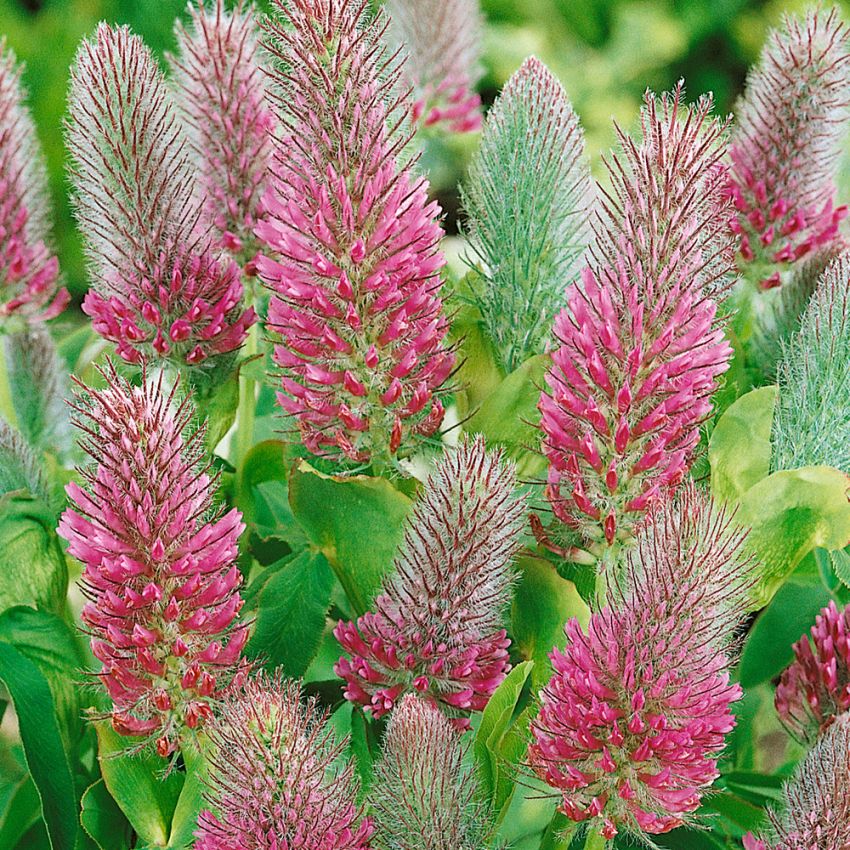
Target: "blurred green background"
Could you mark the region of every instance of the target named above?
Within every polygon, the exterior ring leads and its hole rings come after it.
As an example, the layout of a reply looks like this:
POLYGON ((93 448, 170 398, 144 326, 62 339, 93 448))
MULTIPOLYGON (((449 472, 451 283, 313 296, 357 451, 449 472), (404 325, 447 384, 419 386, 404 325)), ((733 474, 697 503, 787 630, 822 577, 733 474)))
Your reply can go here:
MULTIPOLYGON (((487 19, 484 49, 485 77, 481 86, 485 102, 492 102, 502 84, 528 54, 537 54, 560 77, 587 131, 589 149, 598 169, 599 155, 613 144, 612 117, 628 128, 633 124, 644 88, 667 89, 683 76, 690 96, 713 90, 721 111, 729 112, 743 84, 747 66, 757 57, 768 27, 779 22, 783 11, 799 10, 810 4, 793 0, 760 3, 755 0, 481 0, 487 19)), ((78 298, 86 285, 83 261, 67 198, 62 126, 69 66, 78 43, 102 19, 130 24, 159 55, 173 46, 173 21, 185 8, 186 0, 0 0, 0 31, 27 66, 25 79, 31 93, 31 103, 49 165, 56 220, 56 242, 68 286, 78 298)), ((447 213, 450 232, 456 210, 456 185, 476 138, 466 138, 427 160, 434 165, 432 183, 447 213)))

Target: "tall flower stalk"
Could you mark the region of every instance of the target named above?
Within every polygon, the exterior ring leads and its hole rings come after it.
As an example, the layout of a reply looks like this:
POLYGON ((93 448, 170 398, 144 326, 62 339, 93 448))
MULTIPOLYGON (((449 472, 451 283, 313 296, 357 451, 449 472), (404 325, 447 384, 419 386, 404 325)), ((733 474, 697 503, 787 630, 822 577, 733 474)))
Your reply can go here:
POLYGON ((416 176, 404 157, 409 137, 400 127, 406 105, 396 94, 400 68, 381 43, 386 24, 382 17, 370 18, 365 0, 274 0, 277 16, 268 22, 268 48, 277 61, 274 77, 282 136, 275 144, 272 185, 266 199, 267 219, 257 228, 269 252, 259 260, 260 276, 274 290, 269 310, 269 326, 282 337, 274 356, 283 373, 280 405, 297 420, 304 443, 310 451, 349 463, 385 465, 436 431, 445 415, 439 392, 454 366, 454 355, 443 342, 449 326, 441 302, 439 207, 427 197, 427 181, 416 176))
POLYGON ((97 332, 114 343, 120 356, 129 362, 165 358, 179 365, 212 365, 212 358, 238 350, 255 319, 254 308, 242 309, 243 286, 237 264, 217 256, 203 225, 187 140, 162 74, 148 48, 125 27, 113 28, 101 23, 93 39, 82 43, 72 69, 67 137, 71 154, 75 209, 84 235, 94 286, 82 304, 97 332))
POLYGON ((0 39, 0 322, 7 326, 17 319, 23 323, 44 321, 59 315, 70 299, 67 290, 59 287, 59 268, 57 259, 48 248, 49 228, 49 208, 46 171, 40 155, 34 123, 25 102, 25 96, 21 81, 22 70, 4 39, 0 39))
POLYGON ((622 576, 611 576, 611 602, 593 615, 585 632, 574 618, 566 624, 567 647, 551 652, 554 674, 541 693, 541 709, 532 724, 534 739, 528 753, 532 769, 559 794, 558 809, 575 822, 585 822, 607 840, 623 830, 637 834, 663 833, 686 823, 717 775, 717 758, 735 721, 730 707, 743 693, 729 678, 731 635, 746 610, 750 564, 743 554, 744 534, 726 514, 690 484, 677 502, 663 505, 627 555, 622 576))
POLYGON ((219 717, 208 727, 210 776, 206 798, 209 808, 200 813, 194 850, 368 850, 373 827, 357 804, 358 786, 352 766, 341 763, 347 742, 336 737, 327 717, 313 700, 302 702, 299 683, 261 672, 228 700, 219 717))
POLYGON ((692 107, 684 107, 682 86, 658 99, 648 92, 641 116, 642 137, 635 140, 618 130, 621 150, 607 166, 613 188, 602 200, 589 253, 590 263, 567 292, 568 306, 557 317, 554 330, 557 344, 540 402, 543 449, 549 461, 548 495, 556 516, 590 540, 611 544, 630 537, 637 521, 683 478, 699 438, 699 426, 712 409, 711 396, 733 353, 716 318, 722 282, 732 263, 724 220, 723 123, 710 118, 711 98, 703 97, 692 107))
POLYGON ((81 446, 94 461, 94 467, 83 471, 83 487, 72 481, 66 488, 72 506, 64 511, 57 530, 69 543, 68 552, 83 563, 82 588, 88 599, 81 616, 91 635, 92 654, 103 664, 99 677, 112 701, 111 722, 118 733, 155 739, 157 752, 166 757, 178 747, 183 736, 211 717, 213 706, 243 674, 241 652, 247 639, 247 627, 235 619, 243 603, 238 590, 242 578, 236 563, 238 537, 244 529, 238 509, 225 512, 213 505, 215 481, 204 464, 203 429, 190 430, 194 412, 188 400, 178 400, 175 389, 165 390, 162 381, 144 378, 142 387, 131 386, 110 367, 104 374, 107 384, 103 390, 81 389, 74 406, 78 416, 74 423, 83 436, 81 446))
POLYGON ((574 278, 591 234, 589 224, 592 187, 582 129, 562 86, 541 61, 530 57, 511 78, 487 118, 480 148, 470 166, 463 202, 469 218, 468 235, 476 258, 483 262, 482 279, 474 284, 474 297, 504 370, 509 374, 531 355, 543 353, 548 344, 554 317, 565 304, 565 282, 574 278))
POLYGON ((525 501, 516 491, 515 468, 497 452, 488 454, 480 437, 446 456, 429 479, 409 521, 393 570, 384 580, 372 610, 353 623, 339 623, 334 633, 350 658, 342 657, 334 669, 346 682, 345 697, 366 707, 376 719, 391 710, 405 693, 414 691, 438 705, 461 728, 467 728, 470 711, 481 710, 510 668, 507 650, 510 642, 501 624, 513 581, 512 556, 517 552, 525 501))

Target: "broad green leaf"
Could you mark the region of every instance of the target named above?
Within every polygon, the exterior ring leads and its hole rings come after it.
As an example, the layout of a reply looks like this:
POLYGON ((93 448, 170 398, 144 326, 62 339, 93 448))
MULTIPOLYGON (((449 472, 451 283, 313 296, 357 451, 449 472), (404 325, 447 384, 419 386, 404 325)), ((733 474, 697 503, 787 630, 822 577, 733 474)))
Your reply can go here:
POLYGON ((783 800, 782 790, 785 779, 781 776, 765 774, 754 771, 734 771, 724 775, 723 782, 730 791, 756 805, 776 804, 783 800))
POLYGON ((708 812, 713 812, 721 816, 723 825, 739 838, 748 831, 756 831, 762 826, 765 820, 765 810, 763 806, 752 803, 743 797, 730 791, 726 790, 706 796, 703 803, 704 809, 708 812))
POLYGON ((456 395, 459 412, 462 418, 476 411, 488 396, 495 392, 505 377, 497 362, 493 347, 487 335, 478 309, 470 305, 465 305, 458 312, 452 324, 452 338, 460 343, 459 362, 457 381, 463 389, 456 395))
POLYGON ((548 560, 526 556, 519 559, 517 565, 520 578, 515 590, 511 611, 512 633, 515 644, 524 658, 534 661, 532 682, 535 689, 541 687, 551 675, 551 665, 548 657, 553 647, 563 648, 566 641, 564 626, 569 619, 576 617, 584 628, 589 621, 590 611, 572 582, 561 577, 553 565, 548 560))
POLYGON ((359 706, 355 706, 352 711, 350 731, 349 748, 354 758, 357 771, 361 781, 361 789, 363 793, 367 793, 372 781, 374 764, 380 756, 380 745, 376 730, 377 724, 368 718, 359 706))
POLYGON ((0 850, 10 850, 16 846, 21 838, 39 818, 41 814, 41 805, 38 791, 30 775, 26 774, 16 782, 7 801, 0 815, 0 850))
POLYGON ((254 628, 248 647, 249 654, 258 658, 270 668, 281 667, 288 676, 296 678, 303 676, 318 649, 324 630, 334 577, 326 558, 319 552, 304 552, 292 559, 288 560, 270 576, 259 595, 254 628))
POLYGON ((69 761, 56 715, 56 707, 47 679, 36 664, 10 643, 0 639, 0 679, 5 683, 15 708, 28 768, 38 791, 43 816, 52 850, 73 850, 77 839, 78 827, 77 797, 69 761))
POLYGON ((751 391, 734 402, 719 419, 712 433, 708 451, 711 470, 711 487, 713 495, 720 501, 736 502, 753 486, 768 476, 770 469, 771 445, 771 431, 778 388, 773 385, 751 391))
POLYGON ((94 721, 98 740, 98 757, 104 782, 111 795, 144 844, 154 847, 167 847, 173 818, 184 780, 183 775, 175 771, 164 776, 167 762, 150 754, 128 754, 129 740, 118 735, 107 721, 94 721))
POLYGON ((206 779, 207 762, 202 752, 192 744, 183 747, 183 754, 186 772, 182 788, 173 815, 168 845, 168 850, 190 850, 194 843, 194 833, 197 827, 197 817, 204 805, 204 794, 208 787, 206 779))
POLYGON ((132 831, 129 823, 110 794, 102 778, 98 780, 85 791, 82 798, 80 819, 84 829, 100 850, 125 850, 130 846, 132 831))
POLYGON ((850 552, 846 549, 839 549, 829 552, 829 555, 832 568, 835 574, 846 587, 850 587, 850 552))
POLYGON ((363 476, 335 477, 323 475, 302 461, 292 473, 289 484, 290 503, 296 520, 300 523, 312 545, 325 555, 335 572, 357 614, 365 613, 379 588, 382 575, 391 568, 395 553, 402 539, 404 521, 411 508, 411 500, 397 490, 386 479, 363 476))
POLYGON ((207 450, 212 453, 235 422, 239 401, 239 368, 229 373, 224 380, 212 382, 201 387, 199 391, 192 392, 192 396, 200 416, 205 420, 207 428, 204 439, 207 450))
POLYGON ((556 811, 544 832, 538 850, 569 850, 572 840, 579 826, 560 812, 556 811))
POLYGON ((753 592, 754 607, 763 607, 807 554, 817 547, 833 550, 843 548, 850 540, 850 503, 848 499, 850 480, 843 472, 827 467, 809 467, 774 473, 749 489, 742 498, 735 520, 751 530, 746 543, 758 558, 761 566, 761 577, 753 592))
POLYGON ((525 477, 541 474, 545 469, 546 461, 536 449, 540 439, 538 426, 540 414, 537 408, 545 372, 550 362, 549 355, 539 355, 528 360, 503 380, 490 395, 485 398, 478 409, 464 426, 465 433, 483 433, 489 447, 503 446, 509 456, 519 461, 519 473, 525 477))
POLYGON ((485 797, 490 800, 494 817, 498 820, 506 811, 516 787, 511 771, 523 754, 525 746, 523 734, 518 735, 510 733, 527 731, 528 713, 524 712, 515 718, 518 702, 534 666, 534 661, 525 661, 513 668, 491 697, 483 712, 473 745, 473 751, 482 791, 485 797))

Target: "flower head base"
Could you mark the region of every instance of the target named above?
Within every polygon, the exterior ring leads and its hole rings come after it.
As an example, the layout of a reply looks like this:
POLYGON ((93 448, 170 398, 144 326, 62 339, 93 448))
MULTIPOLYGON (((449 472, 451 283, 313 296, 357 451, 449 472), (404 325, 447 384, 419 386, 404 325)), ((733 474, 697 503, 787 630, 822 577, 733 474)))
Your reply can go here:
POLYGON ((282 408, 297 418, 304 444, 310 451, 360 464, 406 451, 439 428, 445 410, 437 395, 454 366, 454 355, 442 344, 449 328, 439 296, 442 259, 438 245, 443 233, 437 222, 438 206, 427 199, 427 184, 399 160, 408 139, 397 131, 401 103, 393 96, 398 70, 381 45, 382 19, 368 20, 367 3, 333 0, 276 0, 276 6, 292 25, 269 23, 270 48, 282 65, 275 80, 281 86, 280 119, 288 137, 276 143, 273 184, 265 202, 269 219, 257 228, 272 256, 258 260, 260 276, 275 291, 269 307, 269 326, 283 337, 274 354, 283 374, 282 408))
POLYGON ((426 128, 436 126, 455 133, 474 131, 481 128, 481 100, 474 88, 481 75, 479 56, 482 33, 481 15, 478 0, 388 0, 387 7, 390 17, 390 39, 408 53, 404 69, 404 79, 413 89, 412 119, 426 128))
POLYGON ((102 23, 93 40, 80 46, 72 73, 68 140, 74 163, 75 206, 84 232, 95 285, 82 307, 93 318, 96 330, 116 344, 120 355, 129 362, 166 357, 179 365, 197 365, 209 358, 238 349, 255 317, 253 307, 244 312, 240 307, 243 291, 238 269, 232 262, 220 260, 212 253, 209 236, 198 226, 201 210, 194 192, 195 177, 187 151, 188 145, 161 71, 144 43, 125 28, 111 28, 102 23))
POLYGON ((727 189, 735 207, 729 224, 737 238, 739 268, 745 276, 764 290, 779 286, 798 261, 839 241, 838 226, 847 213, 847 206, 834 207, 834 185, 842 136, 850 111, 850 60, 846 28, 834 9, 828 14, 818 11, 810 12, 803 21, 787 17, 782 30, 773 32, 759 62, 748 78, 746 93, 741 103, 730 150, 732 165, 727 189))
POLYGON ((850 607, 839 611, 834 602, 830 601, 817 617, 809 637, 805 635, 794 645, 795 660, 783 673, 775 695, 776 709, 783 722, 798 739, 812 741, 840 714, 850 710, 850 607))
POLYGON ((233 12, 226 12, 223 0, 216 0, 212 11, 202 5, 191 7, 189 26, 177 25, 178 56, 170 58, 177 89, 176 99, 187 126, 195 164, 202 185, 204 217, 213 230, 217 246, 225 249, 250 273, 255 271, 255 259, 259 246, 253 231, 262 213, 262 198, 271 157, 270 133, 274 127, 274 120, 266 102, 264 56, 259 44, 255 9, 238 1, 233 12))
POLYGON ((496 453, 488 454, 480 437, 447 455, 432 475, 407 524, 404 540, 392 573, 385 578, 372 610, 354 623, 339 623, 334 633, 351 658, 341 658, 334 670, 346 680, 346 698, 365 706, 377 718, 390 711, 405 692, 416 692, 438 704, 462 728, 467 728, 470 711, 481 710, 509 669, 507 648, 510 643, 500 623, 513 580, 511 560, 517 550, 525 502, 515 491, 515 470, 496 453))
POLYGON ((4 39, 0 39, 0 323, 5 323, 13 316, 22 318, 25 322, 42 321, 55 317, 65 308, 69 299, 68 290, 58 288, 59 272, 58 262, 45 245, 48 235, 48 206, 45 168, 37 152, 38 144, 32 118, 24 103, 24 94, 21 84, 21 70, 4 39))
POLYGON ((717 776, 716 759, 735 721, 729 705, 741 697, 741 687, 729 683, 729 636, 746 609, 748 563, 741 555, 744 537, 721 511, 692 487, 687 487, 677 505, 666 504, 653 524, 640 533, 636 550, 629 553, 623 578, 613 578, 613 602, 592 615, 586 634, 574 618, 565 626, 568 640, 565 651, 552 650, 554 675, 541 694, 542 708, 532 724, 534 739, 528 754, 535 773, 560 793, 560 810, 573 821, 590 821, 609 839, 622 829, 635 833, 663 833, 683 824, 699 805, 702 793, 717 776))
POLYGON ((242 675, 241 652, 247 638, 247 626, 233 623, 242 604, 238 589, 242 577, 236 565, 237 540, 244 528, 238 510, 223 514, 213 507, 214 482, 202 466, 203 430, 188 432, 194 413, 188 401, 178 402, 174 390, 165 393, 161 381, 145 380, 141 387, 132 387, 109 368, 105 390, 87 390, 78 397, 76 426, 87 436, 80 444, 96 463, 94 470, 83 472, 86 488, 71 482, 66 489, 73 506, 64 511, 57 531, 69 542, 68 552, 84 564, 82 587, 89 599, 81 616, 90 631, 93 655, 104 664, 99 676, 113 702, 112 724, 120 734, 155 737, 157 750, 164 756, 176 749, 182 735, 210 717, 213 705, 242 675))
POLYGON ((750 834, 744 837, 744 850, 850 850, 850 715, 846 714, 838 718, 806 757, 784 790, 784 809, 782 813, 768 812, 772 828, 769 835, 758 840, 750 834))
POLYGON ((643 139, 635 142, 620 132, 623 161, 616 159, 608 168, 615 191, 605 199, 590 252, 592 264, 568 291, 568 307, 556 318, 555 335, 559 343, 546 378, 550 392, 541 394, 543 449, 550 463, 548 493, 557 517, 590 539, 628 537, 640 517, 682 479, 699 438, 699 425, 709 413, 718 376, 727 369, 732 351, 717 324, 716 289, 732 263, 723 221, 723 170, 717 165, 722 153, 723 126, 710 119, 711 100, 703 96, 693 108, 683 108, 681 86, 658 102, 648 93, 642 115, 643 139))
POLYGON ((390 718, 384 740, 383 754, 375 769, 371 798, 375 819, 374 847, 388 850, 476 850, 485 846, 490 829, 484 805, 476 799, 477 785, 474 773, 463 766, 464 748, 452 723, 431 704, 409 693, 400 702, 390 718))
POLYGON ((194 850, 367 850, 373 827, 357 804, 358 789, 353 768, 340 763, 347 742, 337 740, 326 715, 320 712, 314 700, 303 704, 297 682, 261 673, 247 682, 242 692, 229 698, 220 716, 207 727, 211 745, 208 809, 200 813, 194 850))

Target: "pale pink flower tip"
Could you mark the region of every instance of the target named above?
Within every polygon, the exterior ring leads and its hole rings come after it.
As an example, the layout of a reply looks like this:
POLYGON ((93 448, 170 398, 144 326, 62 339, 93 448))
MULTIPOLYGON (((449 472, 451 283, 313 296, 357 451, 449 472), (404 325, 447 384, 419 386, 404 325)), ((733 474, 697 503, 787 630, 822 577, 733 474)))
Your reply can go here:
POLYGON ((346 681, 345 697, 366 707, 375 718, 389 712, 404 694, 412 691, 435 702, 461 728, 467 727, 470 711, 481 710, 510 668, 507 649, 510 642, 501 624, 513 580, 512 559, 518 548, 525 501, 517 492, 514 466, 503 461, 499 453, 487 453, 481 437, 446 455, 430 478, 407 524, 404 540, 393 571, 385 578, 372 610, 354 623, 339 623, 334 633, 350 658, 341 658, 334 670, 346 681))
POLYGON ((850 709, 850 608, 846 607, 840 611, 831 600, 817 617, 810 633, 811 638, 805 635, 793 646, 795 660, 783 673, 775 695, 775 705, 780 718, 794 735, 803 740, 812 740, 840 714, 850 709))
POLYGON ((557 343, 540 402, 543 449, 549 461, 548 494, 556 516, 591 540, 628 538, 637 521, 683 478, 699 438, 699 426, 712 410, 711 398, 720 375, 727 369, 732 352, 717 321, 717 291, 731 264, 731 245, 722 214, 724 173, 718 162, 723 153, 723 126, 710 118, 711 98, 703 97, 693 107, 684 107, 682 85, 659 101, 649 92, 642 113, 642 139, 633 140, 620 131, 621 160, 617 155, 608 167, 613 187, 596 222, 591 264, 567 291, 568 305, 556 319, 554 331, 557 343))
POLYGON ((194 850, 368 850, 373 827, 357 802, 358 786, 352 765, 342 765, 347 741, 337 739, 325 713, 320 711, 315 701, 302 702, 299 683, 262 673, 246 683, 242 692, 230 696, 220 715, 208 727, 210 773, 206 798, 210 808, 200 813, 194 850))
POLYGON ((34 124, 25 103, 21 80, 22 70, 4 39, 0 38, 0 320, 14 315, 28 322, 48 320, 62 312, 70 299, 67 290, 58 287, 59 275, 58 261, 45 244, 48 237, 48 208, 46 171, 40 157, 34 124))
POLYGON ((242 604, 238 589, 242 578, 236 563, 238 537, 244 529, 239 511, 222 512, 213 505, 214 483, 203 465, 203 430, 189 432, 194 414, 189 402, 163 390, 161 378, 134 388, 109 368, 104 374, 108 385, 102 391, 83 388, 74 407, 81 416, 74 423, 85 436, 80 445, 95 460, 95 468, 83 472, 84 487, 71 482, 66 489, 72 506, 64 511, 57 530, 69 542, 68 553, 83 563, 82 588, 88 599, 81 616, 91 635, 92 653, 103 665, 99 676, 113 702, 112 723, 118 733, 155 738, 158 752, 165 757, 178 746, 182 735, 210 717, 213 705, 242 675, 241 652, 247 638, 247 627, 234 622, 242 604))
POLYGON ((275 5, 288 23, 270 21, 268 49, 280 60, 275 82, 281 88, 280 117, 286 137, 276 141, 272 185, 266 197, 267 219, 256 228, 270 252, 258 261, 260 277, 275 291, 269 306, 269 326, 282 337, 274 356, 283 373, 280 406, 296 417, 304 444, 312 452, 360 463, 397 454, 436 431, 445 415, 439 392, 454 367, 455 356, 443 343, 449 328, 441 303, 439 207, 428 199, 428 186, 400 158, 408 138, 398 133, 400 103, 393 94, 399 70, 381 43, 382 23, 369 17, 367 4, 325 0, 276 0, 275 5))
POLYGON ((541 710, 532 724, 534 739, 528 754, 533 770, 560 794, 559 808, 571 821, 589 821, 609 839, 622 830, 640 833, 663 833, 684 824, 718 774, 716 760, 735 721, 729 706, 743 694, 729 679, 729 639, 746 608, 749 564, 741 555, 744 535, 700 493, 688 486, 677 505, 666 504, 652 525, 639 535, 637 548, 627 558, 624 575, 610 578, 613 601, 592 615, 586 633, 574 618, 566 626, 567 646, 550 654, 555 672, 541 694, 541 710))
POLYGON ((737 240, 739 268, 764 290, 781 285, 784 272, 812 253, 835 246, 840 241, 839 224, 847 214, 847 206, 834 206, 834 184, 850 100, 850 60, 846 28, 835 9, 826 14, 822 11, 811 12, 802 20, 787 18, 782 29, 772 32, 759 63, 749 75, 730 150, 731 162, 728 189, 734 207, 729 224, 737 240))

